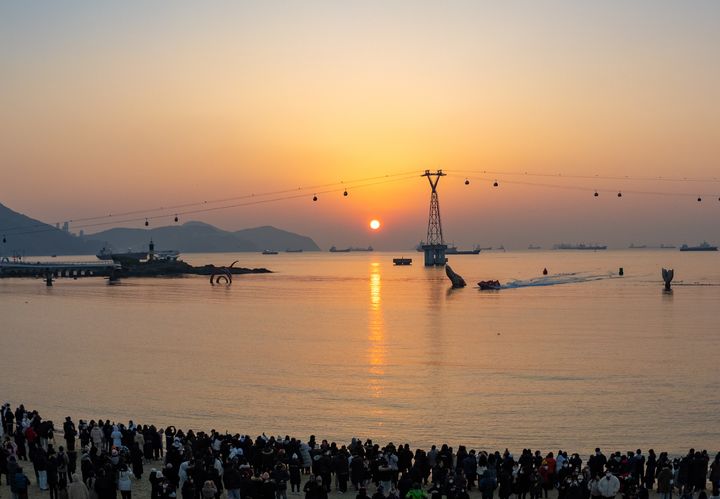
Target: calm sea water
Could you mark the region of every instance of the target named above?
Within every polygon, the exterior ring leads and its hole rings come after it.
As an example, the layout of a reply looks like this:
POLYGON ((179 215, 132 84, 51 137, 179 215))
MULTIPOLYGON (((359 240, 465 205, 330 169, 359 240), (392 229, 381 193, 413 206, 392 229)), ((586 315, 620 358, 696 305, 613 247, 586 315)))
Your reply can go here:
POLYGON ((35 407, 59 422, 66 415, 89 418, 108 417, 182 427, 330 438, 345 442, 354 436, 419 445, 446 442, 493 449, 524 448, 588 450, 598 445, 609 450, 651 447, 680 453, 691 446, 716 450, 720 447, 719 357, 720 253, 682 253, 676 250, 631 250, 594 252, 526 251, 450 257, 450 263, 470 283, 468 288, 451 291, 443 269, 423 268, 419 252, 401 253, 185 255, 188 262, 227 264, 238 258, 242 266, 266 266, 275 274, 238 276, 232 286, 210 286, 206 277, 134 279, 109 287, 103 279, 58 280, 50 289, 40 280, 0 279, 0 319, 3 365, 1 398, 35 407), (522 280, 518 288, 484 293, 472 286, 480 279, 522 280), (662 292, 660 267, 675 267, 677 283, 671 296, 662 292), (412 256, 413 267, 393 267, 393 257, 412 256), (526 286, 548 268, 547 286, 526 286))

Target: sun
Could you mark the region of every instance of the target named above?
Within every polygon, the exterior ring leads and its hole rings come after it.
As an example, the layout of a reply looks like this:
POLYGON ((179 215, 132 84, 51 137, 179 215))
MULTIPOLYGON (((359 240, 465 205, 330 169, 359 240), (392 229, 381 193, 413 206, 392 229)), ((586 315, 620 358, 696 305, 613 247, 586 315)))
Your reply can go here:
POLYGON ((375 219, 374 219, 370 221, 369 225, 372 230, 377 230, 380 228, 381 224, 379 220, 375 219))

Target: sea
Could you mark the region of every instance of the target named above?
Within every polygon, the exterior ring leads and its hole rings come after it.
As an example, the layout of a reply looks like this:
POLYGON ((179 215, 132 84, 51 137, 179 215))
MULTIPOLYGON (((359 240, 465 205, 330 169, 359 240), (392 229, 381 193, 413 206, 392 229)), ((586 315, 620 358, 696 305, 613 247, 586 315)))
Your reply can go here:
POLYGON ((487 450, 560 449, 587 453, 597 446, 609 451, 653 448, 680 455, 690 448, 720 450, 720 253, 686 253, 675 250, 636 249, 597 251, 484 251, 477 255, 449 255, 449 265, 467 281, 467 288, 452 290, 444 268, 424 268, 420 252, 183 254, 188 263, 266 267, 273 273, 236 276, 232 285, 212 285, 205 276, 127 279, 111 287, 104 278, 59 279, 50 288, 40 279, 0 279, 1 397, 14 405, 21 402, 59 424, 68 414, 76 419, 104 419, 223 432, 308 437, 348 443, 352 437, 421 446, 446 443, 487 450), (675 270, 672 293, 663 292, 662 267, 675 270), (504 289, 482 292, 477 281, 499 279, 504 289), (411 266, 393 266, 395 257, 412 257, 411 266))

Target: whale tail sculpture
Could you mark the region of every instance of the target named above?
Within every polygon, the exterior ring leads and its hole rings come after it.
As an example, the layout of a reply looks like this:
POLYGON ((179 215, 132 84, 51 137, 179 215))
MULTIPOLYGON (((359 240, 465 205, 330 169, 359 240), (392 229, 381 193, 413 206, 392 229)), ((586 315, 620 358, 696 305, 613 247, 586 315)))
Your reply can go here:
POLYGON ((446 264, 445 267, 446 274, 452 283, 452 288, 461 288, 466 286, 466 282, 460 275, 453 271, 453 270, 450 266, 446 264))
POLYGON ((672 269, 668 269, 662 268, 662 276, 665 283, 665 288, 663 288, 667 291, 671 291, 671 281, 673 280, 674 274, 674 270, 672 269))

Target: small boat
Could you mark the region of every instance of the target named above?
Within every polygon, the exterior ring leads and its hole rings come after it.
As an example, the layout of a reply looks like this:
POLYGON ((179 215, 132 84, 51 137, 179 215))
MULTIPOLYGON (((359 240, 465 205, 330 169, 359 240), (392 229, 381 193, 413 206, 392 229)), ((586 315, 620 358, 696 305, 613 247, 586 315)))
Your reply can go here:
POLYGON ((501 285, 499 281, 497 280, 489 280, 485 281, 482 281, 478 282, 478 285, 481 290, 499 290, 501 289, 501 285))
POLYGON ((691 247, 686 244, 684 244, 680 247, 680 251, 718 251, 717 246, 713 246, 705 241, 699 245, 691 247))
POLYGON ((397 266, 411 265, 413 259, 409 258, 393 258, 393 264, 397 266))
POLYGON ((269 250, 265 250, 261 253, 264 255, 277 255, 278 253, 277 251, 269 250))
POLYGON ((302 253, 303 251, 303 249, 286 249, 285 252, 288 253, 302 253))

